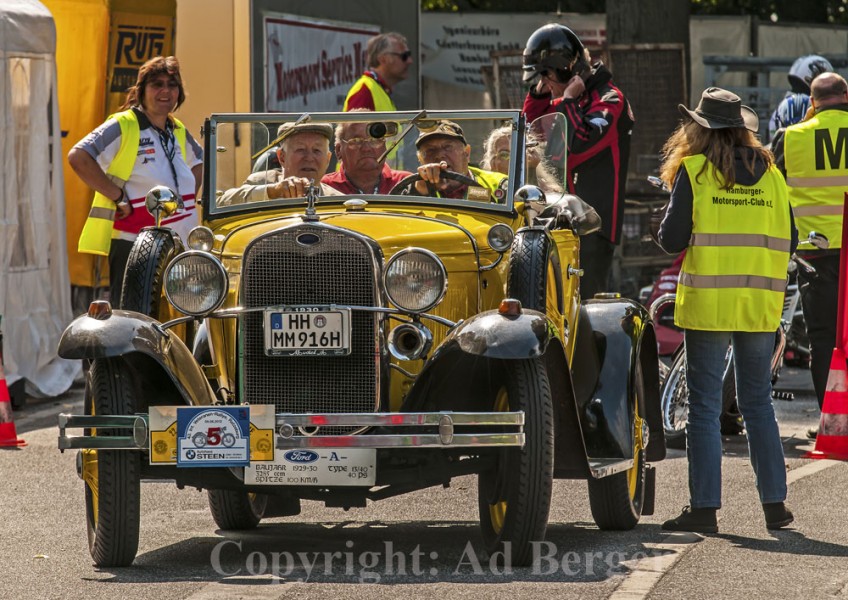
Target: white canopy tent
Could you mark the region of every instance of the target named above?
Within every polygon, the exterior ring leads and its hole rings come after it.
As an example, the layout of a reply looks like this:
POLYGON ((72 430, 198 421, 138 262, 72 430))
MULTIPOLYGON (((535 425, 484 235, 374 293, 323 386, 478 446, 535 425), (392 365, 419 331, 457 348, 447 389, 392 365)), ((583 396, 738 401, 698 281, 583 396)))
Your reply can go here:
POLYGON ((38 0, 3 0, 0 4, 0 191, 0 308, 5 370, 8 385, 24 378, 28 394, 36 396, 55 396, 67 391, 80 371, 80 362, 59 359, 56 352, 59 337, 72 317, 66 250, 65 213, 55 54, 56 46, 56 28, 50 12, 38 0))

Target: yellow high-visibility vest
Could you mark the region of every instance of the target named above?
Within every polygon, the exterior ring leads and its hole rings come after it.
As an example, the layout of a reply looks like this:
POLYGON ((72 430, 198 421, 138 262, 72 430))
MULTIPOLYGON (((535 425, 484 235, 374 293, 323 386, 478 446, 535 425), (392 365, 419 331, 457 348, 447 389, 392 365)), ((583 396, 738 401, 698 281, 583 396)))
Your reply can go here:
MULTIPOLYGON (((115 202, 99 192, 95 192, 88 218, 85 223, 78 242, 78 252, 108 256, 112 238, 118 236, 113 226, 116 209, 115 202)), ((140 129, 136 114, 131 109, 109 116, 117 120, 121 131, 121 146, 106 172, 114 181, 124 183, 128 180, 135 165, 140 141, 140 129)), ((186 161, 186 131, 184 126, 179 120, 174 119, 175 124, 174 135, 180 144, 183 160, 186 161)))
POLYGON ((503 174, 485 170, 474 167, 469 167, 469 170, 472 174, 479 185, 489 191, 491 196, 495 201, 504 202, 504 198, 499 198, 497 192, 502 181, 507 178, 503 174))
POLYGON ((841 248, 843 204, 848 185, 848 114, 841 110, 825 110, 815 114, 811 119, 786 128, 784 146, 786 175, 789 196, 800 237, 805 238, 813 231, 826 235, 831 249, 841 248))
POLYGON ((354 84, 349 91, 344 101, 343 110, 345 113, 349 110, 348 106, 350 98, 364 87, 368 88, 371 94, 376 112, 396 112, 397 108, 381 84, 368 75, 362 75, 354 84))
POLYGON ((693 191, 693 231, 680 272, 675 311, 675 324, 682 328, 695 330, 760 332, 775 331, 779 325, 782 312, 791 239, 791 225, 786 186, 779 170, 772 166, 755 185, 748 186, 737 183, 730 189, 720 189, 713 164, 696 182, 696 176, 707 161, 705 155, 696 155, 683 160, 693 191))

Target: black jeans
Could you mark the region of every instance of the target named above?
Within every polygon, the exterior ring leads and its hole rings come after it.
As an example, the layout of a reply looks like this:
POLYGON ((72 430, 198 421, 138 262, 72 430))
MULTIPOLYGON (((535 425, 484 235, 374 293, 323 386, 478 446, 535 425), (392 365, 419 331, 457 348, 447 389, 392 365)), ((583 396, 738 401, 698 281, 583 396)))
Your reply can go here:
POLYGON ((608 286, 615 246, 612 242, 596 233, 580 237, 580 267, 584 270, 584 274, 580 280, 580 295, 583 300, 590 299, 598 292, 610 291, 608 286))
POLYGON ((110 302, 113 308, 119 308, 125 271, 129 256, 131 250, 134 242, 120 239, 113 239, 111 243, 108 260, 109 264, 110 290, 110 302))
POLYGON ((815 390, 820 408, 822 408, 832 354, 836 341, 839 269, 840 257, 838 253, 830 253, 824 256, 812 258, 805 256, 816 269, 816 274, 812 277, 799 269, 798 274, 802 308, 811 349, 811 373, 815 390))

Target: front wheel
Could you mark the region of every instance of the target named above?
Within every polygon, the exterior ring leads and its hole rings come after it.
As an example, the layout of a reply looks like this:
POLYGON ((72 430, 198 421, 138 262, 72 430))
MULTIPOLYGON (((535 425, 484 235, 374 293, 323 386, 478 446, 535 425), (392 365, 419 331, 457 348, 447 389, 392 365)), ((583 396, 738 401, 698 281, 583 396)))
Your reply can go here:
POLYGON ((489 555, 502 551, 514 567, 529 565, 532 560, 532 542, 542 541, 545 536, 551 500, 553 473, 553 410, 549 383, 542 359, 504 361, 503 377, 494 401, 494 409, 501 411, 524 411, 526 443, 523 448, 505 448, 500 451, 496 467, 479 475, 478 488, 478 499, 483 540, 489 555))
POLYGON ((251 493, 234 490, 208 490, 208 501, 213 518, 218 527, 223 530, 247 530, 257 527, 265 513, 268 499, 267 495, 259 493, 251 493))
POLYGON ((637 361, 632 393, 633 408, 632 417, 632 447, 633 464, 629 469, 600 479, 589 478, 588 483, 590 506, 594 521, 601 530, 628 530, 634 528, 640 519, 644 500, 647 436, 648 427, 642 416, 644 409, 644 386, 641 368, 637 361))
MULTIPOLYGON (((82 476, 85 486, 85 501, 88 538, 91 555, 97 567, 122 567, 132 564, 138 548, 140 521, 140 456, 138 452, 126 450, 81 450, 82 476)), ((136 409, 133 376, 125 362, 118 358, 100 358, 93 361, 89 374, 88 404, 90 414, 107 415, 133 415, 136 409)), ((96 436, 115 435, 132 435, 132 431, 114 430, 96 432, 96 436)))

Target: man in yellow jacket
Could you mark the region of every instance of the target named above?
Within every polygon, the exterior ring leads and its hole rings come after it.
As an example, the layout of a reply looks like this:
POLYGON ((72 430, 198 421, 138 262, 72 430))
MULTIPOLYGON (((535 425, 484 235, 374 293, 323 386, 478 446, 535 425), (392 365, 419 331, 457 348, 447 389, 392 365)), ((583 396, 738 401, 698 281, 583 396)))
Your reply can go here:
MULTIPOLYGON (((817 76, 811 83, 811 102, 814 113, 805 120, 776 133, 772 145, 777 165, 785 174, 791 204, 800 238, 804 239, 813 231, 826 235, 829 241, 829 249, 805 249, 798 253, 816 268, 815 276, 799 271, 802 306, 811 348, 811 373, 820 408, 822 406, 836 334, 839 270, 844 196, 848 186, 848 166, 846 160, 848 137, 848 82, 839 74, 828 72, 817 76)), ((814 437, 814 429, 809 436, 814 437)))
POLYGON ((345 99, 343 108, 345 112, 358 108, 384 112, 396 111, 397 109, 391 98, 392 88, 408 77, 408 72, 413 60, 405 37, 395 31, 371 37, 366 46, 366 59, 368 68, 350 89, 345 99))

